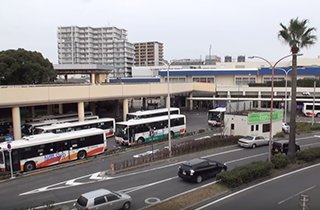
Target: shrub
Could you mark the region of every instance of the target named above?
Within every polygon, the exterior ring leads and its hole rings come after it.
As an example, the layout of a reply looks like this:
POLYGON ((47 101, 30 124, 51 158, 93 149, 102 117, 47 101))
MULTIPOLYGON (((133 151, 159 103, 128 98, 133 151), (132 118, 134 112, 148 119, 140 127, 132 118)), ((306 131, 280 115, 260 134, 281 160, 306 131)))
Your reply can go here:
POLYGON ((277 138, 284 138, 285 137, 285 133, 281 132, 279 132, 275 134, 274 137, 277 138))
POLYGON ((289 163, 289 159, 288 158, 285 154, 279 154, 281 153, 274 155, 271 160, 272 164, 273 162, 274 168, 278 169, 286 167, 289 163))
POLYGON ((256 179, 270 175, 270 174, 272 167, 272 163, 264 161, 256 161, 258 162, 253 162, 244 166, 234 168, 233 170, 222 173, 217 175, 217 179, 221 179, 222 183, 232 188, 240 186, 241 184, 248 183, 256 179))
POLYGON ((315 147, 317 148, 312 148, 306 149, 298 153, 297 154, 297 158, 298 160, 302 160, 307 162, 315 160, 319 158, 320 158, 320 147, 315 147))
POLYGON ((207 130, 204 129, 199 129, 198 133, 203 133, 207 130))

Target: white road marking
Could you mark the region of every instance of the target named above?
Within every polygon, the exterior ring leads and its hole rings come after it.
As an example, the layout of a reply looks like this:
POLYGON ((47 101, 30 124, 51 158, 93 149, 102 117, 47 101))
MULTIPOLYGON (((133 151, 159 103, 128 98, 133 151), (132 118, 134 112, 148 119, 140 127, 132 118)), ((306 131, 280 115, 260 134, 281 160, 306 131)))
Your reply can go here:
MULTIPOLYGON (((193 188, 187 191, 183 192, 179 194, 177 194, 171 197, 169 197, 161 201, 161 202, 165 202, 175 198, 181 196, 190 192, 192 192, 199 189, 204 188, 210 185, 215 184, 220 182, 220 180, 215 180, 217 181, 211 182, 210 183, 194 188, 193 188)), ((142 208, 139 210, 145 209, 151 206, 146 206, 142 208)))
POLYGON ((160 199, 155 197, 150 197, 146 199, 145 198, 145 203, 148 204, 155 204, 160 202, 160 199))
MULTIPOLYGON (((105 176, 103 177, 99 177, 98 173, 100 174, 104 172, 98 172, 91 174, 78 177, 72 180, 84 179, 82 178, 91 177, 88 179, 94 180, 96 181, 83 182, 81 183, 84 184, 89 184, 94 182, 97 181, 104 181, 117 178, 121 178, 125 177, 139 174, 152 171, 161 169, 181 164, 182 163, 186 161, 181 161, 179 162, 178 162, 162 166, 150 169, 142 170, 144 171, 139 171, 122 175, 120 175, 116 177, 105 176)), ((69 181, 60 182, 55 184, 40 188, 27 192, 19 194, 19 196, 20 196, 37 193, 41 192, 54 190, 66 188, 71 187, 76 185, 66 185, 66 183, 71 180, 67 180, 69 181), (58 186, 59 185, 64 185, 62 186, 58 186)), ((221 155, 236 152, 243 150, 245 149, 241 148, 237 148, 239 149, 235 149, 222 152, 201 157, 203 158, 207 158, 221 155)), ((300 140, 307 139, 315 137, 316 136, 311 136, 307 137, 298 138, 295 140, 300 140)), ((241 161, 243 159, 237 159, 239 160, 235 160, 227 162, 227 163, 238 162, 236 161, 241 161)), ((251 158, 254 156, 249 157, 242 158, 245 159, 251 158)), ((260 155, 262 155, 266 154, 264 153, 260 155)), ((310 145, 314 145, 312 144, 307 144, 310 145)))
POLYGON ((221 201, 225 200, 243 192, 244 192, 259 186, 273 181, 290 175, 312 168, 320 166, 320 163, 300 169, 296 170, 297 171, 290 172, 286 174, 281 175, 277 177, 275 177, 271 179, 261 182, 255 185, 253 185, 249 187, 223 197, 212 202, 206 204, 194 210, 200 210, 208 207, 221 201))
POLYGON ((175 179, 179 178, 176 176, 174 177, 168 178, 166 179, 151 183, 147 184, 134 187, 126 189, 120 190, 119 192, 129 193, 142 189, 158 184, 169 181, 175 179))
POLYGON ((211 137, 209 136, 203 136, 205 137, 200 137, 193 140, 197 141, 202 139, 206 139, 211 137))
POLYGON ((293 195, 288 197, 288 198, 285 199, 278 202, 279 206, 280 205, 285 202, 299 195, 312 189, 316 187, 316 185, 313 186, 308 188, 293 195))
POLYGON ((65 185, 74 186, 76 186, 84 184, 85 183, 75 182, 76 179, 72 179, 74 180, 70 180, 65 183, 65 185))

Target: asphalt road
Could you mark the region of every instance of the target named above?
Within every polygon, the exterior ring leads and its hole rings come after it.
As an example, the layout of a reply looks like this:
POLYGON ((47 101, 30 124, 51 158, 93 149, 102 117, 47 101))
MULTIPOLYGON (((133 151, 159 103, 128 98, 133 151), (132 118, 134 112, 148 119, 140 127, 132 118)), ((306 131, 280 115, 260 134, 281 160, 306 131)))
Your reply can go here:
POLYGON ((228 195, 228 196, 199 207, 195 210, 209 210, 213 209, 226 210, 235 209, 240 210, 255 209, 292 210, 302 210, 302 205, 306 205, 304 209, 320 209, 320 202, 319 198, 320 192, 320 181, 319 177, 320 171, 320 163, 304 170, 299 171, 277 179, 273 179, 266 183, 256 186, 241 193, 228 195), (302 195, 306 195, 307 201, 303 203, 303 199, 302 195))
MULTIPOLYGON (((1 209, 25 209, 37 206, 41 206, 45 203, 52 202, 64 207, 71 207, 73 202, 81 194, 99 188, 106 188, 112 190, 126 192, 132 196, 133 200, 132 209, 140 209, 146 206, 150 205, 150 201, 159 200, 163 200, 207 183, 212 182, 212 180, 207 180, 200 184, 195 184, 184 182, 177 177, 177 168, 180 162, 189 159, 196 157, 206 157, 226 163, 229 169, 256 160, 267 160, 267 147, 261 147, 254 149, 242 149, 235 145, 228 147, 205 151, 175 158, 167 161, 163 161, 154 165, 144 168, 140 168, 135 171, 113 175, 115 176, 107 175, 105 176, 99 172, 104 171, 110 162, 114 159, 127 155, 131 156, 136 151, 130 150, 122 154, 106 158, 98 158, 82 164, 50 171, 18 178, 4 182, 0 184, 0 197, 1 209)), ((298 138, 298 141, 303 148, 311 146, 319 146, 320 142, 318 137, 309 136, 311 137, 298 138)))

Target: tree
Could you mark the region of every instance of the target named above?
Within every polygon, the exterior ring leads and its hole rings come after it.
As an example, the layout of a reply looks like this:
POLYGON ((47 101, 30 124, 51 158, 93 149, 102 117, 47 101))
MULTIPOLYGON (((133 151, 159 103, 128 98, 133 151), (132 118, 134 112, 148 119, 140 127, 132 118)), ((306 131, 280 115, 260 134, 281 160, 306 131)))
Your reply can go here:
POLYGON ((290 123, 289 146, 288 152, 288 156, 291 161, 295 158, 296 153, 295 149, 296 117, 296 98, 297 76, 297 54, 302 48, 311 46, 316 43, 317 37, 312 33, 316 31, 314 27, 307 28, 308 21, 307 19, 299 20, 298 17, 290 20, 288 27, 280 23, 281 29, 278 34, 278 37, 284 41, 285 43, 289 45, 292 56, 292 60, 291 83, 291 102, 290 123))
POLYGON ((46 83, 54 81, 56 77, 56 73, 51 62, 43 57, 41 53, 37 52, 28 51, 23 49, 19 49, 17 50, 8 50, 0 52, 0 85, 8 85, 31 84, 39 84, 46 83))

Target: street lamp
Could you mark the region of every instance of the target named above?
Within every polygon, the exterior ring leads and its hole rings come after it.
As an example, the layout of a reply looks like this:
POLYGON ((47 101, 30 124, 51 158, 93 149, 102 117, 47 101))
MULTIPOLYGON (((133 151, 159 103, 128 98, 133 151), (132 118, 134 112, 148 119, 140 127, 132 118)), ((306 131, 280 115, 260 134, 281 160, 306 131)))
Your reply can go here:
POLYGON ((285 117, 284 121, 286 124, 287 120, 287 85, 288 73, 293 70, 291 69, 286 70, 282 68, 276 68, 279 70, 283 71, 285 74, 285 117))
POLYGON ((290 57, 293 55, 291 54, 283 57, 274 63, 274 65, 272 65, 272 63, 266 59, 262 57, 258 56, 250 56, 249 59, 257 58, 258 59, 263 60, 268 63, 272 70, 271 83, 271 95, 270 116, 270 129, 268 149, 268 161, 271 162, 271 157, 272 139, 272 119, 273 107, 274 89, 274 72, 275 68, 278 63, 286 58, 290 57))
POLYGON ((170 103, 171 103, 170 99, 170 95, 169 80, 169 75, 170 63, 166 61, 162 61, 162 62, 167 68, 167 100, 168 116, 168 142, 169 146, 168 144, 169 150, 169 157, 173 156, 172 155, 172 151, 171 138, 171 129, 170 112, 170 107, 171 107, 170 103))
MULTIPOLYGON (((281 68, 276 68, 279 70, 283 71, 285 74, 285 124, 287 121, 287 117, 286 119, 287 113, 287 81, 289 72, 293 71, 292 70, 292 68, 288 69, 288 70, 281 68)), ((304 54, 302 54, 297 54, 297 56, 300 56, 304 54)), ((302 68, 298 68, 301 69, 305 69, 303 66, 302 68)))

